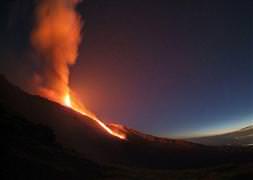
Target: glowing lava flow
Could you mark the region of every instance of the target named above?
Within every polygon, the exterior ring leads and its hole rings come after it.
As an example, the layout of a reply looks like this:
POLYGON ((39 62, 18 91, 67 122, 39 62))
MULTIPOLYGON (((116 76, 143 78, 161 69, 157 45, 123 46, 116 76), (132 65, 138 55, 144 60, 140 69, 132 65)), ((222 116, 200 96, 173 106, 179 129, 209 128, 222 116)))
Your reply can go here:
POLYGON ((68 92, 65 96, 63 102, 64 100, 64 105, 84 115, 95 121, 97 123, 105 130, 110 134, 121 139, 126 139, 126 135, 122 133, 116 132, 112 130, 105 124, 100 120, 93 114, 91 112, 87 112, 87 110, 85 111, 80 108, 76 107, 73 104, 72 106, 72 101, 69 93, 68 92))
POLYGON ((64 98, 64 105, 66 105, 68 107, 72 108, 72 106, 71 99, 69 94, 67 94, 64 98))

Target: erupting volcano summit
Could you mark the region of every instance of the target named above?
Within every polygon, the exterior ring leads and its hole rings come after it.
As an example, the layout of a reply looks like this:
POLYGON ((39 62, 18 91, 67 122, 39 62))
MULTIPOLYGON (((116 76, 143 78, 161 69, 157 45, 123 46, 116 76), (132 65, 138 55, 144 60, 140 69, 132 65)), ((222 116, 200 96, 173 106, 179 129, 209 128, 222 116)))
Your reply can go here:
POLYGON ((31 43, 39 55, 42 68, 40 71, 35 73, 34 80, 35 93, 73 109, 78 112, 89 117, 98 123, 106 131, 112 135, 121 139, 126 139, 125 135, 112 130, 104 123, 100 120, 83 105, 77 99, 74 95, 69 86, 69 66, 75 64, 78 54, 78 48, 81 41, 81 33, 82 25, 81 16, 75 11, 76 5, 80 2, 77 0, 40 0, 36 9, 36 13, 37 17, 35 25, 31 35, 31 43))

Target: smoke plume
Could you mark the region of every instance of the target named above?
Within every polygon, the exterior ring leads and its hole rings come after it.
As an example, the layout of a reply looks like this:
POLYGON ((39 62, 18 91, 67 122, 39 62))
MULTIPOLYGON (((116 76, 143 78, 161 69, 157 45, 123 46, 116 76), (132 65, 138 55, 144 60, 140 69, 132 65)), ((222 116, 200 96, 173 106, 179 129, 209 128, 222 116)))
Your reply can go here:
POLYGON ((35 93, 66 106, 88 117, 96 122, 103 129, 110 134, 121 139, 126 139, 126 135, 120 132, 114 131, 99 119, 80 102, 71 91, 69 87, 69 67, 75 63, 78 53, 78 48, 81 38, 80 31, 81 33, 81 16, 74 10, 79 0, 40 0, 36 12, 36 23, 31 35, 31 43, 40 56, 40 71, 36 73, 34 78, 35 88, 35 93))
POLYGON ((54 101, 62 103, 64 95, 70 91, 68 86, 69 80, 69 67, 75 63, 78 55, 78 47, 80 43, 81 39, 81 30, 82 26, 81 17, 75 10, 77 3, 78 5, 79 0, 39 0, 36 10, 36 22, 33 29, 31 36, 31 41, 32 45, 35 49, 39 55, 40 70, 36 73, 34 78, 35 82, 35 92, 54 101))

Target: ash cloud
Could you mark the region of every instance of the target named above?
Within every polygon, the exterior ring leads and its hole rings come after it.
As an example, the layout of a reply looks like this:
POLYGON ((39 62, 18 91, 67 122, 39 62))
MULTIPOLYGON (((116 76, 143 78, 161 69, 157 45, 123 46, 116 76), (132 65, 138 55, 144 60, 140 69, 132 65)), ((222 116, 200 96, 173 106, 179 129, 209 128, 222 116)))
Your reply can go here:
POLYGON ((69 67, 75 63, 78 55, 78 49, 81 39, 81 33, 82 25, 81 16, 77 12, 75 8, 79 1, 77 0, 40 0, 37 5, 36 12, 36 21, 31 34, 31 44, 39 56, 39 67, 34 76, 34 87, 36 93, 55 101, 62 102, 62 98, 69 90, 68 86, 69 80, 69 67))

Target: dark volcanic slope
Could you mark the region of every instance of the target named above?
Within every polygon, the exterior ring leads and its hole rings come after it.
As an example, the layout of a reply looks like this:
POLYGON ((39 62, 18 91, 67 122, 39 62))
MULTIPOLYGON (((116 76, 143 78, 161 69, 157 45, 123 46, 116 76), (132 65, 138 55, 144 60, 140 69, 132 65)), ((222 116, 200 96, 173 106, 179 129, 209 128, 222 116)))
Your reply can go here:
POLYGON ((0 108, 0 127, 1 135, 0 137, 2 146, 1 147, 2 156, 1 161, 2 165, 1 170, 1 179, 59 179, 63 180, 76 179, 96 179, 101 177, 102 173, 102 167, 86 159, 78 157, 77 155, 69 150, 63 148, 55 142, 55 136, 52 130, 41 125, 36 125, 24 119, 18 115, 2 106, 0 108))
POLYGON ((108 134, 93 121, 88 118, 77 113, 56 103, 51 102, 41 97, 29 95, 18 88, 12 85, 4 78, 0 76, 0 108, 6 109, 16 115, 36 124, 40 124, 48 126, 54 131, 57 141, 67 147, 75 150, 82 154, 83 157, 88 157, 94 160, 110 163, 122 164, 141 167, 160 168, 172 168, 202 166, 206 166, 225 162, 252 161, 253 157, 252 149, 247 148, 219 148, 209 147, 183 141, 155 137, 143 134, 136 131, 114 125, 113 128, 119 129, 128 133, 128 141, 120 140, 108 134))
POLYGON ((79 157, 79 155, 67 149, 65 149, 55 142, 55 137, 53 131, 46 127, 40 125, 36 125, 26 120, 5 108, 0 106, 0 112, 1 116, 0 121, 0 128, 2 135, 0 137, 3 145, 2 148, 3 157, 0 162, 5 165, 1 167, 1 179, 11 180, 12 179, 27 179, 37 180, 54 179, 68 180, 73 179, 78 180, 91 179, 104 179, 108 180, 123 179, 140 179, 145 180, 158 179, 160 180, 175 179, 252 179, 253 175, 253 163, 249 164, 237 164, 219 165, 218 167, 194 169, 178 170, 158 170, 129 168, 120 166, 113 166, 95 163, 89 160, 79 157))
POLYGON ((188 139, 193 142, 198 143, 209 145, 224 145, 243 146, 252 146, 253 144, 253 125, 252 125, 233 132, 228 133, 219 135, 202 137, 196 138, 194 138, 188 139))

